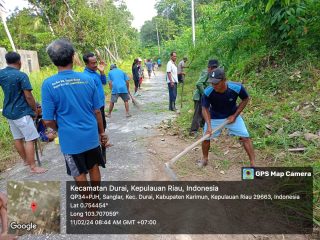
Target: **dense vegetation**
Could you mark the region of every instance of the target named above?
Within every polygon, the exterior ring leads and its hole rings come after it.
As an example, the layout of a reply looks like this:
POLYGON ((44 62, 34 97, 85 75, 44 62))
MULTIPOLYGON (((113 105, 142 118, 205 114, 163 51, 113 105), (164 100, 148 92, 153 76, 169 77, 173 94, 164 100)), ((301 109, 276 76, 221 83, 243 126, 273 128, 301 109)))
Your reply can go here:
POLYGON ((320 179, 320 81, 319 47, 320 29, 320 2, 315 0, 239 0, 223 1, 219 0, 195 1, 196 23, 196 44, 193 48, 192 39, 190 1, 180 0, 159 0, 156 6, 158 15, 144 25, 141 30, 141 40, 148 48, 147 54, 157 56, 156 39, 156 33, 152 33, 153 38, 149 37, 157 22, 162 50, 162 58, 169 59, 169 53, 173 50, 177 51, 179 63, 183 56, 188 56, 190 67, 187 71, 185 88, 184 105, 177 123, 187 134, 193 114, 192 92, 201 70, 206 68, 207 59, 217 58, 226 70, 228 79, 243 82, 249 91, 252 101, 246 109, 244 115, 251 131, 255 147, 259 151, 261 160, 269 166, 313 166, 315 173, 315 199, 315 223, 320 224, 320 179), (289 153, 289 149, 304 148, 303 152, 289 153), (162 22, 166 22, 166 28, 162 28, 162 22))
MULTIPOLYGON (((79 53, 100 49, 103 55, 107 55, 109 60, 113 61, 125 58, 135 54, 137 48, 138 34, 137 30, 131 27, 131 21, 133 17, 122 2, 107 0, 102 1, 98 0, 87 1, 83 0, 70 0, 66 1, 44 0, 28 0, 32 7, 21 11, 17 10, 7 18, 7 23, 17 49, 26 49, 38 51, 41 66, 49 65, 50 62, 45 51, 47 45, 54 39, 63 37, 71 40, 79 53), (111 58, 110 54, 105 54, 107 48, 115 58, 111 58)), ((0 46, 11 50, 10 44, 5 32, 2 23, 0 26, 0 46)))

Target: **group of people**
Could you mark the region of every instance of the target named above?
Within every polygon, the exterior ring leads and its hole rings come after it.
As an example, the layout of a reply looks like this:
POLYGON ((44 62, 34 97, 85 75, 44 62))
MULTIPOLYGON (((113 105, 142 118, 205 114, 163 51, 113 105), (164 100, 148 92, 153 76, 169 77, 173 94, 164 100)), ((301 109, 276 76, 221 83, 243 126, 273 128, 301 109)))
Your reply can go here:
MULTIPOLYGON (((42 131, 47 128, 58 132, 60 145, 66 164, 67 174, 73 177, 78 182, 86 182, 88 173, 92 182, 100 182, 100 167, 105 167, 106 159, 106 148, 110 146, 106 132, 106 117, 111 117, 113 107, 119 97, 125 102, 126 117, 131 117, 129 110, 129 101, 131 97, 129 86, 129 77, 120 69, 115 64, 111 64, 110 70, 106 76, 106 63, 92 52, 84 54, 83 59, 85 66, 83 72, 74 72, 73 67, 73 60, 75 52, 72 44, 63 38, 51 43, 47 48, 47 52, 53 64, 57 67, 58 73, 44 80, 41 89, 41 105, 37 104, 32 93, 32 87, 28 76, 21 71, 21 56, 16 52, 9 52, 5 55, 7 67, 0 71, 0 84, 4 93, 3 115, 7 118, 14 140, 14 145, 20 156, 30 168, 32 173, 45 173, 47 169, 35 166, 35 152, 34 143, 39 137, 35 122, 39 114, 39 108, 41 109, 42 119, 42 131), (111 97, 107 115, 105 113, 105 98, 104 87, 108 83, 111 90, 111 97)), ((133 79, 135 83, 135 93, 137 93, 142 77, 141 59, 135 59, 132 67, 133 79)))
MULTIPOLYGON (((115 103, 120 96, 125 103, 126 117, 130 117, 128 100, 130 100, 129 77, 113 63, 107 77, 105 71, 106 64, 93 53, 87 53, 83 55, 85 67, 83 72, 74 72, 73 67, 73 60, 75 52, 73 45, 68 40, 60 39, 52 42, 47 48, 47 52, 58 73, 44 80, 41 90, 42 100, 42 117, 45 127, 49 127, 54 131, 58 131, 60 146, 65 160, 67 174, 71 176, 80 184, 85 186, 99 184, 101 178, 99 166, 105 168, 106 160, 105 156, 106 148, 110 146, 108 137, 105 132, 106 126, 106 117, 110 117, 115 103), (103 86, 108 83, 111 90, 111 99, 107 116, 105 114, 105 96, 103 86), (86 177, 89 173, 89 181, 86 177)), ((239 83, 228 81, 223 68, 219 67, 219 62, 215 58, 208 61, 207 69, 202 71, 197 82, 193 98, 195 111, 190 131, 195 132, 204 125, 203 133, 211 136, 202 143, 202 159, 198 161, 199 166, 205 167, 208 163, 208 155, 211 139, 219 136, 221 130, 213 133, 212 130, 227 119, 228 123, 225 127, 229 130, 229 134, 239 137, 249 157, 251 166, 255 165, 255 156, 251 139, 241 115, 249 100, 249 96, 243 85, 239 83), (237 107, 237 98, 242 99, 237 107)), ((28 76, 20 71, 21 65, 21 56, 15 52, 8 52, 5 56, 8 66, 0 71, 0 84, 4 93, 3 115, 7 118, 14 140, 15 147, 25 164, 29 166, 31 173, 45 173, 47 169, 36 166, 34 142, 39 136, 33 120, 39 115, 38 107, 32 93, 32 88, 28 76)), ((176 111, 177 84, 185 82, 186 57, 176 66, 177 53, 172 51, 166 69, 166 77, 169 93, 169 110, 176 111)), ((136 58, 132 65, 132 73, 135 86, 135 96, 140 88, 143 71, 140 58, 136 58)), ((2 225, 6 226, 6 220, 4 216, 6 209, 6 198, 0 194, 0 209, 2 225)), ((152 64, 149 59, 146 65, 149 73, 152 64)))
POLYGON ((161 60, 162 59, 158 58, 157 62, 152 61, 152 59, 145 59, 144 62, 144 66, 143 66, 141 58, 135 58, 132 64, 132 75, 134 82, 135 86, 134 91, 134 96, 138 96, 142 95, 138 93, 138 90, 141 89, 141 85, 144 78, 145 78, 144 73, 144 67, 146 67, 148 74, 149 79, 151 78, 152 72, 156 77, 155 71, 158 67, 160 65, 161 67, 161 60))
MULTIPOLYGON (((252 168, 255 164, 255 155, 252 142, 243 119, 240 115, 249 101, 249 96, 245 88, 241 83, 228 81, 223 68, 219 67, 219 62, 215 58, 208 61, 207 69, 202 71, 196 85, 196 89, 193 96, 194 104, 194 114, 190 130, 191 135, 195 133, 203 126, 203 134, 211 137, 202 142, 202 158, 196 162, 201 167, 208 165, 208 155, 210 147, 210 140, 219 136, 222 130, 212 132, 212 130, 227 121, 229 123, 224 127, 229 130, 229 135, 237 136, 242 144, 249 158, 252 168), (241 98, 241 103, 237 105, 237 98, 241 98)), ((167 64, 166 73, 166 80, 168 85, 169 97, 169 110, 176 111, 176 107, 177 87, 178 83, 184 83, 186 74, 184 69, 187 68, 186 63, 188 59, 185 57, 176 66, 177 52, 171 52, 170 59, 167 64)))
MULTIPOLYGON (((88 185, 87 173, 92 183, 101 181, 99 166, 105 167, 105 149, 110 146, 106 132, 105 134, 106 124, 105 117, 110 117, 115 102, 120 97, 125 101, 126 111, 126 116, 130 117, 128 104, 129 96, 129 77, 113 63, 107 77, 105 73, 105 63, 97 58, 93 53, 87 53, 83 55, 83 60, 86 66, 83 72, 73 72, 73 61, 75 50, 69 41, 62 39, 52 42, 47 48, 47 52, 54 65, 57 67, 58 73, 44 80, 41 90, 42 100, 42 118, 44 125, 58 132, 60 145, 66 164, 67 174, 71 176, 78 182, 88 185), (103 88, 108 82, 112 92, 108 115, 105 116, 105 96, 103 88)), ((8 52, 5 56, 8 66, 0 71, 0 84, 4 93, 3 115, 7 118, 14 140, 15 146, 20 156, 30 168, 32 173, 43 173, 48 170, 35 165, 35 155, 34 142, 39 136, 33 119, 37 118, 39 105, 37 105, 32 94, 32 88, 28 76, 20 71, 21 65, 21 56, 15 52, 8 52)))
MULTIPOLYGON (((28 76, 20 70, 22 65, 20 55, 16 52, 8 52, 5 56, 7 65, 5 69, 0 70, 0 84, 4 93, 3 115, 7 118, 14 140, 14 145, 20 156, 30 168, 31 173, 45 173, 47 169, 36 166, 34 142, 40 137, 36 127, 36 119, 41 115, 42 131, 48 128, 58 132, 60 146, 65 160, 67 174, 73 177, 76 182, 80 185, 86 186, 99 184, 101 178, 99 166, 105 168, 106 160, 105 156, 106 148, 110 146, 108 137, 105 132, 106 126, 106 117, 110 117, 115 103, 120 96, 125 103, 126 117, 130 117, 128 100, 130 100, 129 77, 113 63, 107 76, 105 72, 106 63, 97 58, 94 53, 87 53, 82 56, 85 66, 83 72, 74 72, 73 67, 73 62, 75 51, 72 44, 63 38, 52 42, 47 48, 47 53, 59 72, 44 80, 41 89, 42 100, 41 105, 36 102, 32 92, 32 87, 28 76), (107 116, 105 114, 105 96, 103 87, 108 83, 111 90, 111 98, 107 116)), ((140 85, 143 72, 141 68, 141 59, 135 59, 132 69, 135 86, 135 94, 140 85)), ((0 209, 2 224, 2 233, 6 234, 7 225, 6 204, 5 195, 0 194, 0 209)))
MULTIPOLYGON (((52 42, 47 49, 47 53, 59 72, 43 81, 42 90, 42 118, 46 127, 50 128, 59 133, 59 140, 66 164, 67 173, 77 181, 87 182, 86 174, 89 173, 91 181, 100 182, 100 167, 105 167, 105 155, 106 147, 110 146, 105 132, 106 126, 105 117, 110 117, 115 103, 120 96, 125 103, 126 116, 130 117, 128 100, 130 100, 129 77, 113 63, 107 77, 105 71, 106 64, 92 53, 83 54, 83 60, 86 66, 83 73, 73 71, 73 60, 75 51, 71 43, 63 39, 52 42), (103 88, 108 82, 112 92, 108 113, 105 116, 105 96, 103 88)), ((196 86, 194 97, 195 112, 191 128, 191 132, 197 131, 204 122, 204 134, 211 134, 211 138, 206 140, 202 144, 203 157, 199 164, 206 167, 208 161, 208 153, 210 146, 210 139, 218 136, 220 132, 212 134, 212 129, 227 119, 229 123, 226 127, 232 135, 239 136, 249 157, 251 166, 254 166, 255 157, 248 131, 240 114, 248 103, 249 96, 245 88, 239 83, 227 81, 223 68, 219 68, 219 62, 215 59, 208 61, 208 69, 202 72, 196 86), (237 102, 238 96, 241 100, 238 107, 237 102)), ((21 157, 30 168, 32 173, 43 173, 48 170, 36 166, 34 156, 34 142, 39 136, 33 120, 37 115, 37 106, 32 93, 32 88, 28 76, 20 71, 21 65, 21 59, 19 54, 15 52, 6 53, 7 68, 0 70, 0 84, 4 92, 3 114, 8 120, 16 148, 21 157)), ((172 51, 166 70, 166 77, 169 93, 169 110, 176 111, 177 83, 185 81, 186 56, 176 67, 177 53, 172 51)), ((133 79, 135 83, 135 93, 137 93, 141 76, 141 59, 135 59, 132 67, 133 79)))

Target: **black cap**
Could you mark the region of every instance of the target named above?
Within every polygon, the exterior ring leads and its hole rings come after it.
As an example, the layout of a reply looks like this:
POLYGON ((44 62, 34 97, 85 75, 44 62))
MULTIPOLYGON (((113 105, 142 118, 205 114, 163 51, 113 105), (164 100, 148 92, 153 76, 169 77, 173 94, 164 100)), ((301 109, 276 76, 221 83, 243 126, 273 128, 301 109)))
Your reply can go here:
POLYGON ((116 64, 111 64, 110 66, 110 70, 115 69, 113 68, 117 68, 116 64))
POLYGON ((212 59, 208 61, 208 67, 218 67, 219 65, 219 64, 218 60, 214 59, 212 59))
POLYGON ((220 82, 220 81, 225 79, 225 73, 223 69, 222 68, 218 68, 214 70, 209 74, 209 77, 208 81, 209 83, 213 83, 216 84, 220 82))

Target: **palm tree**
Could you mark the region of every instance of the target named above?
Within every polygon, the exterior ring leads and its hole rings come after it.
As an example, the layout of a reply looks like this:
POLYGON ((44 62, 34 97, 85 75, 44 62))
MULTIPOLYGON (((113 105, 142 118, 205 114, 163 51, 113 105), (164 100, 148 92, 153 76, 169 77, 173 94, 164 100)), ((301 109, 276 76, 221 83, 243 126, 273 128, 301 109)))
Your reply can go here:
POLYGON ((0 14, 2 21, 3 24, 7 35, 11 44, 13 50, 16 51, 16 50, 13 40, 6 23, 5 10, 4 1, 2 0, 0 0, 0 14))

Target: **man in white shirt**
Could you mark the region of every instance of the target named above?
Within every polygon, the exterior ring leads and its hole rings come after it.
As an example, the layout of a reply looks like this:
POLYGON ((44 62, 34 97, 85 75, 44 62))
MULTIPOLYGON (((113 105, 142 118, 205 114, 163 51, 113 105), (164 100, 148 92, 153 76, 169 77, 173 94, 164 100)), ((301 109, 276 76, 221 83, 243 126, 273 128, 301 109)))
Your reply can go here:
POLYGON ((177 95, 177 86, 178 80, 177 67, 175 63, 177 58, 176 52, 171 52, 170 57, 171 58, 169 62, 168 61, 166 70, 167 74, 167 81, 169 92, 169 110, 172 111, 176 111, 175 103, 177 95))

